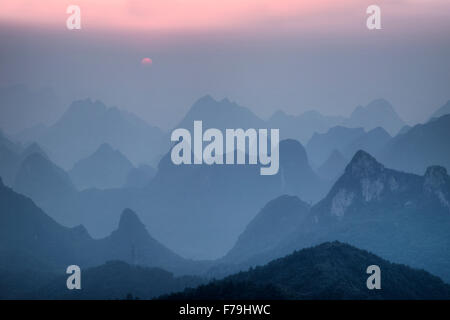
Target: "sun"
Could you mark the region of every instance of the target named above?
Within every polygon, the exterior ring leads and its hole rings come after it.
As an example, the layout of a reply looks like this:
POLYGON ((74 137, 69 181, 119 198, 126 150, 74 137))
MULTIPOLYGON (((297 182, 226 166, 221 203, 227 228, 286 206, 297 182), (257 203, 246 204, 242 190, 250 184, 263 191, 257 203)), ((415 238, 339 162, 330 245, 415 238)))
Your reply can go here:
POLYGON ((141 61, 141 65, 146 66, 151 66, 153 62, 151 58, 147 57, 143 58, 141 61))

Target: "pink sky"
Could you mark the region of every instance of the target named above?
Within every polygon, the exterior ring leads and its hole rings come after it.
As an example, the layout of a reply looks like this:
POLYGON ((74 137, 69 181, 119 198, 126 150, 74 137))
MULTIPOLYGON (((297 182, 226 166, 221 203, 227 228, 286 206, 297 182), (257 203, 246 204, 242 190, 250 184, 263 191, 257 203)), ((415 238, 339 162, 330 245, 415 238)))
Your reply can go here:
POLYGON ((323 29, 334 25, 344 26, 348 29, 353 28, 352 19, 364 19, 364 10, 370 4, 377 4, 381 6, 384 13, 391 18, 396 18, 400 21, 410 22, 409 27, 415 28, 414 19, 418 19, 422 25, 424 19, 432 23, 441 18, 448 18, 449 0, 443 0, 338 0, 315 0, 311 1, 297 0, 107 0, 0 0, 0 21, 37 27, 52 26, 65 27, 66 9, 69 4, 77 4, 81 8, 83 28, 127 31, 146 30, 156 31, 163 30, 187 31, 240 30, 244 28, 255 30, 268 29, 323 29))

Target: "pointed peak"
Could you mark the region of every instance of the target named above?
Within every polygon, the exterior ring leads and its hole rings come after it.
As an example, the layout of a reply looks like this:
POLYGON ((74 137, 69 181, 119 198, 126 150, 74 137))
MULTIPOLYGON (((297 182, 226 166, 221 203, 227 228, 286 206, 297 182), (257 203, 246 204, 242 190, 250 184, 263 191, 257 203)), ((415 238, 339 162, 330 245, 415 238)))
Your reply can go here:
POLYGON ((78 107, 82 105, 89 105, 93 104, 93 101, 89 98, 84 98, 86 99, 81 99, 73 101, 70 106, 70 108, 74 108, 78 107))
POLYGON ((199 108, 201 109, 206 108, 211 108, 211 107, 215 108, 222 107, 226 107, 231 105, 235 105, 237 104, 231 101, 227 98, 226 97, 221 100, 220 101, 213 98, 212 96, 208 94, 198 99, 194 104, 192 108, 196 109, 199 108))
POLYGON ((145 230, 145 226, 144 225, 140 220, 135 212, 128 208, 127 208, 125 209, 124 209, 121 215, 119 225, 119 230, 125 230, 129 231, 134 232, 138 230, 145 230))
POLYGON ((189 111, 190 113, 194 112, 194 114, 204 112, 212 108, 216 108, 219 103, 219 102, 214 99, 211 95, 208 94, 204 96, 195 101, 193 105, 191 107, 189 111))
MULTIPOLYGON (((311 208, 310 207, 310 205, 302 200, 298 197, 293 195, 289 195, 285 194, 278 197, 268 202, 264 208, 277 208, 281 205, 285 207, 290 205, 307 209, 311 208)), ((277 215, 282 213, 277 211, 277 215)), ((282 211, 284 210, 279 210, 282 211)))
POLYGON ((34 142, 31 143, 31 144, 27 146, 23 152, 24 155, 29 155, 33 153, 38 153, 47 158, 47 156, 45 152, 42 149, 38 143, 34 142))
POLYGON ((384 107, 382 108, 392 109, 393 111, 393 107, 390 102, 383 98, 379 98, 370 102, 367 106, 367 108, 377 108, 384 107))
POLYGON ((288 116, 283 110, 279 109, 273 113, 271 117, 271 118, 284 117, 288 116))
POLYGON ((380 126, 376 127, 372 129, 367 132, 369 134, 377 134, 381 135, 379 134, 390 136, 388 132, 383 128, 383 127, 380 126))
POLYGON ((373 175, 381 172, 384 168, 384 166, 378 162, 375 158, 368 153, 362 150, 358 150, 353 157, 351 161, 347 166, 345 170, 346 173, 356 177, 365 177, 373 175))
POLYGON ((362 112, 366 109, 361 105, 357 105, 359 106, 356 106, 352 113, 352 117, 353 116, 358 113, 361 112, 362 112))
POLYGON ((97 151, 99 152, 103 152, 101 153, 106 152, 112 152, 115 150, 107 143, 103 143, 98 147, 97 151))
POLYGON ((90 236, 86 228, 82 225, 78 225, 72 228, 71 227, 71 231, 75 234, 79 236, 89 237, 90 239, 90 236))
POLYGON ((216 101, 211 95, 207 94, 198 99, 195 103, 195 105, 199 104, 203 104, 207 103, 216 102, 216 101))
POLYGON ((89 98, 87 98, 83 100, 76 100, 71 103, 67 112, 72 113, 80 112, 84 112, 87 110, 92 110, 93 108, 97 110, 102 110, 102 111, 107 109, 107 107, 104 103, 99 100, 94 101, 89 98))

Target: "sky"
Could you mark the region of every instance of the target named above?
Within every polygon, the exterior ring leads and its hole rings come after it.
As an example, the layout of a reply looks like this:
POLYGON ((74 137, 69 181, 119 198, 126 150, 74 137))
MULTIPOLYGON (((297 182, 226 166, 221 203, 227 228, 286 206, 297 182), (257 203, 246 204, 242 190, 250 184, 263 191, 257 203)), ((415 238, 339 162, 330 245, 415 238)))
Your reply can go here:
MULTIPOLYGON (((403 119, 410 123, 422 121, 450 98, 450 0, 343 0, 339 1, 263 0, 108 0, 0 0, 0 87, 22 83, 34 89, 50 86, 61 99, 61 114, 72 100, 89 97, 134 112, 150 123, 165 129, 175 126, 195 100, 208 93, 219 100, 225 97, 249 108, 264 119, 279 109, 291 114, 299 114, 312 108, 325 114, 349 115, 357 105, 364 105, 377 98, 384 98, 390 101, 403 119), (367 30, 366 25, 366 7, 375 3, 381 7, 381 30, 367 30), (66 29, 67 7, 74 4, 81 8, 81 30, 66 29)), ((43 111, 42 118, 55 119, 43 111)))

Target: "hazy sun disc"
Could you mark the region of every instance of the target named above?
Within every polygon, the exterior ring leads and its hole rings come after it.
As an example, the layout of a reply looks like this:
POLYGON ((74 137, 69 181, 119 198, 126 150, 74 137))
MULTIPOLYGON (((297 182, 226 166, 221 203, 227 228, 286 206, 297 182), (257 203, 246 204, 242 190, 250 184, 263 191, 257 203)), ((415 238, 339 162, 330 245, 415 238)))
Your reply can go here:
POLYGON ((152 59, 147 57, 146 57, 141 60, 141 64, 145 66, 149 66, 152 65, 152 59))

